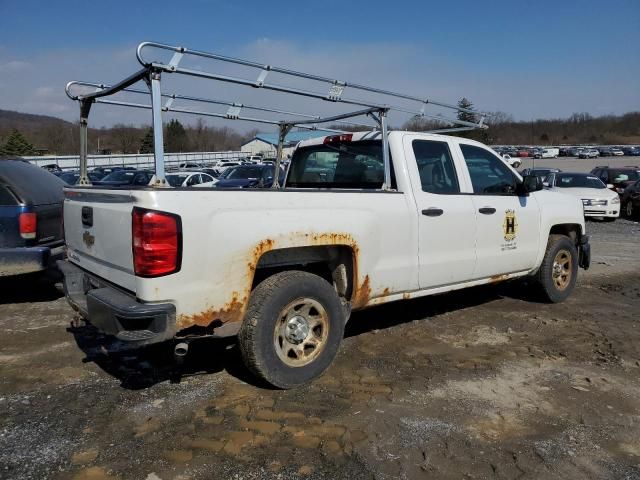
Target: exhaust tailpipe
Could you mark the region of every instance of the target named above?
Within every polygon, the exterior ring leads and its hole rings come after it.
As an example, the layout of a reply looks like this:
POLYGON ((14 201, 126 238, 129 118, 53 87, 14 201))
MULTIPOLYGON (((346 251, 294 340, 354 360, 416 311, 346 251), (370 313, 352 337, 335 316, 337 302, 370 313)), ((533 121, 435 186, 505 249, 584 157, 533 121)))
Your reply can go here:
POLYGON ((187 355, 189 348, 189 347, 188 343, 182 342, 175 345, 174 350, 174 354, 177 359, 180 360, 185 359, 183 358, 187 355))

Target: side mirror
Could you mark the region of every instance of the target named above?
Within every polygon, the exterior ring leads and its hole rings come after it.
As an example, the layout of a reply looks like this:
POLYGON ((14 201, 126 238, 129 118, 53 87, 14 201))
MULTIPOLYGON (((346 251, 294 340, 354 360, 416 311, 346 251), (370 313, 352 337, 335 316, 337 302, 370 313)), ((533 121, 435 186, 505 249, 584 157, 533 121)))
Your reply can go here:
POLYGON ((539 191, 543 189, 543 182, 541 178, 535 175, 527 175, 523 177, 523 182, 518 184, 517 194, 523 196, 528 196, 532 192, 539 191))

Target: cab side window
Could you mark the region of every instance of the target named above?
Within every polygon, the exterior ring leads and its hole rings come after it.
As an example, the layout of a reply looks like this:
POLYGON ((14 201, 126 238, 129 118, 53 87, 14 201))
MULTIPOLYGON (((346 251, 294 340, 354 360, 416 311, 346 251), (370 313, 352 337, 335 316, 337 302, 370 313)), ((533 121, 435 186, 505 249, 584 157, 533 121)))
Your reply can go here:
POLYGON ((459 184, 450 151, 447 142, 424 140, 413 140, 412 145, 419 173, 422 189, 425 192, 437 194, 454 194, 460 192, 459 184))
POLYGON ((511 170, 499 159, 489 151, 473 145, 459 144, 470 174, 473 188, 475 194, 486 195, 511 195, 515 194, 517 181, 511 170))

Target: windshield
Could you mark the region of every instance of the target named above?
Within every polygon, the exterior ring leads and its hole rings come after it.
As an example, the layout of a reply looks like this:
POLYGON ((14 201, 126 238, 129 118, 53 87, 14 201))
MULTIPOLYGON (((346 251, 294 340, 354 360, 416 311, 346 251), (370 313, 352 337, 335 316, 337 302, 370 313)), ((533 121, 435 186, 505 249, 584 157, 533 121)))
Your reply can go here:
POLYGON ((183 175, 167 175, 166 178, 169 184, 173 187, 177 187, 181 186, 188 177, 190 175, 186 174, 181 174, 183 175))
POLYGON ((557 174, 555 187, 556 186, 560 188, 586 188, 605 189, 606 185, 598 178, 592 175, 578 174, 557 174))
POLYGON ((620 170, 610 169, 609 175, 610 181, 616 182, 630 181, 634 181, 640 179, 640 171, 634 170, 628 169, 630 170, 620 170))

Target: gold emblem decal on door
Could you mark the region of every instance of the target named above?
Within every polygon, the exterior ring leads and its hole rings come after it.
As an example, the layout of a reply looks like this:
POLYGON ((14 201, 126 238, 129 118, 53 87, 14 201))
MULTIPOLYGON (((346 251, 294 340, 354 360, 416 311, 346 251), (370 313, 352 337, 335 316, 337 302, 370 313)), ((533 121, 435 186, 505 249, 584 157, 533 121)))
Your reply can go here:
POLYGON ((515 210, 509 209, 505 211, 505 216, 503 224, 503 229, 504 237, 505 241, 510 242, 514 240, 517 235, 518 225, 515 213, 515 210))

